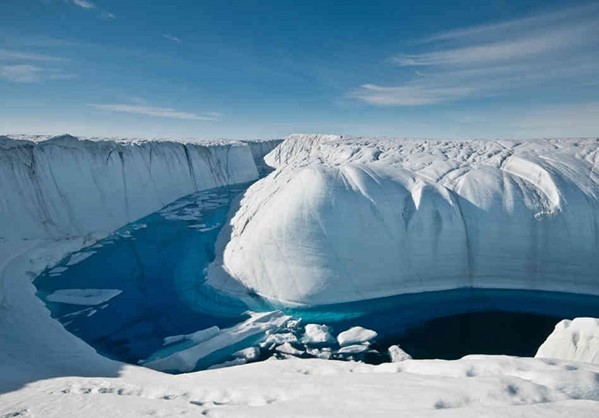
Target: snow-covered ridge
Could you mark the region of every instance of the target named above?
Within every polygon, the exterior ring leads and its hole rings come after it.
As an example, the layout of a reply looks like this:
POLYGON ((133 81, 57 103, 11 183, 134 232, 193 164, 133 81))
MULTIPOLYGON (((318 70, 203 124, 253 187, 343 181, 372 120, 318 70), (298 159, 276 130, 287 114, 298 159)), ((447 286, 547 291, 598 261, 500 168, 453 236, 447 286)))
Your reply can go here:
POLYGON ((229 275, 245 288, 271 299, 286 303, 325 304, 388 296, 403 293, 449 289, 467 286, 478 287, 517 288, 599 294, 599 173, 599 139, 499 140, 445 141, 348 138, 332 135, 292 135, 264 159, 278 170, 249 188, 232 223, 231 238, 211 270, 211 282, 217 287, 230 286, 229 275))
POLYGON ((254 142, 222 141, 201 142, 81 139, 66 135, 57 137, 10 138, 0 135, 0 240, 41 239, 59 239, 106 234, 134 220, 146 215, 183 196, 197 191, 225 185, 255 180, 258 176, 257 165, 263 155, 277 145, 277 141, 254 142))

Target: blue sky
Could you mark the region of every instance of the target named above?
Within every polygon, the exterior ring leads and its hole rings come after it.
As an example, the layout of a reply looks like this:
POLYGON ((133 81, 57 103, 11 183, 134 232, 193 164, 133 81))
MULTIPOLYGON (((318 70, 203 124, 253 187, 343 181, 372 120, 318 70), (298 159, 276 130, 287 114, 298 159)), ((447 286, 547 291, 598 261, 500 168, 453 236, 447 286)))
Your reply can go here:
POLYGON ((0 5, 0 133, 25 133, 152 137, 219 137, 238 138, 277 137, 297 132, 314 132, 411 137, 530 137, 599 135, 599 2, 537 0, 373 1, 325 0, 1 0, 0 5))

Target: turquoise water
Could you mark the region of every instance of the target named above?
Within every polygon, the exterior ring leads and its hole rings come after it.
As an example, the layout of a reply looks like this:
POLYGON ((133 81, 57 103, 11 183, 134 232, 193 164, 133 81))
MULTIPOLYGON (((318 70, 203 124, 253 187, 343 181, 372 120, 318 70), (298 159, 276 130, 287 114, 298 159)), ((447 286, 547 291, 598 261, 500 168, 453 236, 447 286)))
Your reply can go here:
MULTIPOLYGON (((214 244, 229 211, 233 209, 239 196, 250 184, 208 190, 185 197, 163 209, 121 229, 92 247, 64 260, 55 268, 45 272, 35 280, 39 296, 45 301, 51 312, 67 329, 109 357, 132 363, 147 358, 163 346, 163 339, 168 336, 186 334, 216 325, 223 329, 239 323, 247 318, 245 305, 237 300, 226 297, 205 286, 206 268, 214 258, 214 244), (92 306, 84 306, 47 301, 48 294, 62 289, 118 289, 123 292, 104 303, 92 306)), ((581 316, 599 316, 599 297, 571 294, 533 291, 484 289, 458 289, 449 291, 415 294, 314 308, 282 310, 305 323, 313 322, 328 324, 335 334, 356 325, 376 330, 380 335, 373 344, 373 351, 362 358, 374 363, 388 360, 385 353, 389 345, 398 344, 416 358, 457 358, 470 353, 532 355, 560 319, 581 316)), ((188 348, 192 343, 185 341, 173 346, 173 350, 188 348)), ((228 353, 214 356, 214 362, 226 361, 228 353)), ((277 308, 258 300, 262 310, 277 308)), ((263 351, 262 358, 269 357, 273 352, 263 351)), ((211 365, 205 361, 198 367, 205 368, 211 365)), ((301 338, 301 327, 293 331, 301 338)))

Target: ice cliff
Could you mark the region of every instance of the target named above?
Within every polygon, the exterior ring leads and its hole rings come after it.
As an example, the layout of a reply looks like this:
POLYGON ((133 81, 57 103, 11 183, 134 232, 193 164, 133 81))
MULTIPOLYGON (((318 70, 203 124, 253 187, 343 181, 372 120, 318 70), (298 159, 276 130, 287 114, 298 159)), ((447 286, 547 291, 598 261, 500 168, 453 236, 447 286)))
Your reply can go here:
POLYGON ((278 302, 315 305, 352 301, 406 293, 466 287, 517 288, 599 294, 599 176, 597 172, 599 153, 598 139, 458 141, 447 141, 347 138, 331 135, 296 135, 288 138, 264 159, 277 170, 248 190, 221 243, 216 262, 211 266, 210 281, 216 287, 242 293, 247 290, 278 302))
POLYGON ((34 137, 29 139, 0 137, 0 243, 13 240, 56 239, 104 235, 130 222, 157 210, 178 198, 196 191, 236 183, 256 180, 263 155, 277 145, 279 141, 251 142, 237 142, 233 141, 201 142, 101 140, 83 140, 66 135, 47 139, 34 137))

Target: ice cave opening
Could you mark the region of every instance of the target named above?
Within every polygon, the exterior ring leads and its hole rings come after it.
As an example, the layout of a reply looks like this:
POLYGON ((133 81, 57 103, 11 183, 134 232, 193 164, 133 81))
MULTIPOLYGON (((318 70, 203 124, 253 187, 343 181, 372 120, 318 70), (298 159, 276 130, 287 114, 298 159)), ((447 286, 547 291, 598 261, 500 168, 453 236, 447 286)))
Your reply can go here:
POLYGON ((599 297, 595 296, 525 290, 463 289, 402 295, 366 301, 302 308, 280 307, 257 299, 251 304, 254 311, 282 310, 279 315, 255 318, 246 312, 248 306, 235 298, 221 294, 205 284, 207 266, 215 257, 215 241, 229 213, 248 184, 213 189, 189 195, 138 221, 120 229, 102 241, 68 257, 34 280, 39 294, 55 317, 69 330, 108 357, 132 363, 143 362, 172 373, 206 368, 235 360, 235 353, 259 346, 262 351, 251 356, 251 360, 290 355, 301 357, 323 356, 340 359, 357 359, 372 363, 388 361, 388 346, 398 345, 415 358, 433 358, 454 359, 469 354, 497 354, 532 356, 560 319, 581 316, 599 316, 599 297), (333 336, 356 325, 376 331, 377 337, 370 342, 367 350, 342 350, 333 336), (331 341, 306 342, 305 325, 310 323, 325 324, 332 336, 331 341), (202 346, 211 347, 192 357, 191 363, 184 366, 171 362, 178 354, 202 346))

